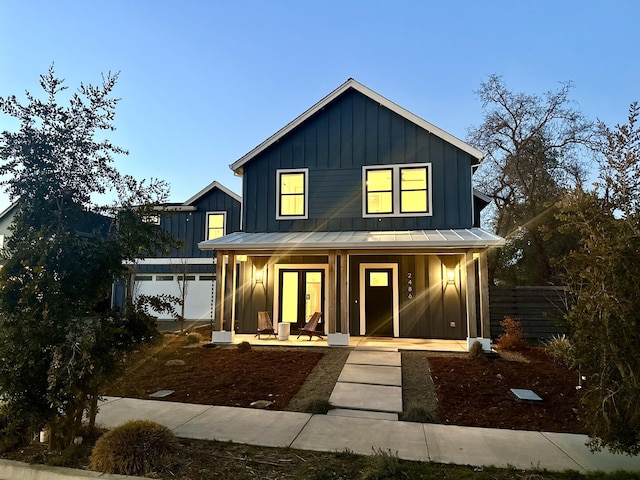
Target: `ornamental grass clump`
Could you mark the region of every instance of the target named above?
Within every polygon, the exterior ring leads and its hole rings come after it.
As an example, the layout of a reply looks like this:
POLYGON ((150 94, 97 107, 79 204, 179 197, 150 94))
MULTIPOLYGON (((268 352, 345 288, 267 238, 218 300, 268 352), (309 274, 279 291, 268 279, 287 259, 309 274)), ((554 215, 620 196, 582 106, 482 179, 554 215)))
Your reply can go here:
POLYGON ((185 344, 187 345, 198 344, 203 341, 203 337, 200 333, 194 332, 188 333, 185 339, 185 344))
POLYGON ((545 350, 555 361, 563 364, 570 368, 575 367, 575 362, 572 341, 564 334, 560 335, 555 335, 543 342, 543 347, 545 350))
POLYGON ((90 459, 90 468, 96 471, 126 475, 143 476, 161 469, 170 463, 171 458, 177 447, 177 440, 171 431, 167 428, 154 422, 143 420, 134 420, 126 423, 108 432, 97 441, 93 449, 90 459))

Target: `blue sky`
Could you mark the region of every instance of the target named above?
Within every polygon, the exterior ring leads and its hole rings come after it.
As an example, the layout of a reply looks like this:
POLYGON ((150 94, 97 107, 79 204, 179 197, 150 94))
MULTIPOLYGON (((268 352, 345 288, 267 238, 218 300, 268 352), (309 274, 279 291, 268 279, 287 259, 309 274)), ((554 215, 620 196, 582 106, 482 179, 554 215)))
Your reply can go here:
MULTIPOLYGON (((637 54, 640 2, 633 0, 468 0, 256 1, 152 0, 70 1, 0 0, 0 96, 16 94, 23 102, 25 89, 40 96, 39 77, 52 64, 71 89, 83 83, 99 83, 101 73, 121 71, 115 95, 120 98, 112 141, 131 152, 116 163, 120 170, 140 178, 158 177, 171 183, 171 201, 183 202, 215 179, 240 194, 241 183, 228 166, 351 77, 405 108, 463 140, 470 126, 482 123, 482 107, 474 92, 491 73, 500 74, 511 91, 540 93, 557 88, 560 81, 574 81, 572 96, 586 116, 612 124, 625 122, 629 103, 640 98, 640 59, 637 54)), ((0 115, 0 130, 15 129, 15 124, 0 115)), ((8 206, 8 198, 0 193, 0 210, 8 206)))

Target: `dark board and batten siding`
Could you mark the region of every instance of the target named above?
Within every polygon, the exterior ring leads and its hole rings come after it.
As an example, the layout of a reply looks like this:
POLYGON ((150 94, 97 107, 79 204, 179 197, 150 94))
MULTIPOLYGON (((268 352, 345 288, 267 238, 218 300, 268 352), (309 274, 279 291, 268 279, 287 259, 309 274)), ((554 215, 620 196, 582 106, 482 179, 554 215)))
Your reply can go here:
POLYGON ((568 329, 562 321, 562 317, 566 313, 570 300, 566 290, 562 287, 531 286, 515 287, 491 286, 490 291, 490 308, 491 330, 492 337, 497 337, 503 332, 500 323, 506 316, 516 317, 522 322, 523 330, 526 338, 532 340, 548 338, 554 335, 566 333, 568 329))
POLYGON ((351 89, 249 162, 244 166, 243 197, 250 207, 244 210, 244 228, 246 232, 287 231, 396 230, 452 228, 470 228, 473 223, 471 188, 471 156, 354 90, 351 89), (387 164, 432 163, 432 216, 396 218, 362 218, 362 166, 387 164), (305 220, 276 221, 276 169, 309 168, 309 218, 305 220))
POLYGON ((197 210, 187 212, 183 211, 169 212, 161 219, 161 227, 175 237, 184 241, 184 246, 179 250, 173 249, 170 255, 172 257, 203 258, 213 257, 213 251, 198 249, 198 243, 205 240, 206 216, 207 212, 226 212, 226 234, 240 230, 241 204, 237 200, 219 189, 215 188, 192 204, 197 210))

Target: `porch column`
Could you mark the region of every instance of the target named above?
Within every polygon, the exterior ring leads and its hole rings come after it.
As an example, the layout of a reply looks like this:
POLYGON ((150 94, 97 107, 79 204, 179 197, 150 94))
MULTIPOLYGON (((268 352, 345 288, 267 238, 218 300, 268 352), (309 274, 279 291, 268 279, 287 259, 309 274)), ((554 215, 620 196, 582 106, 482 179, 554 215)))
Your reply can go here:
POLYGON ((487 251, 486 249, 479 252, 479 272, 480 294, 480 308, 481 330, 481 334, 483 338, 490 338, 491 334, 490 329, 489 289, 488 276, 488 268, 487 251))
POLYGON ((328 294, 329 310, 325 318, 328 330, 327 333, 336 333, 336 318, 337 280, 336 276, 337 266, 337 256, 335 250, 328 253, 328 281, 329 289, 328 294))
MULTIPOLYGON (((224 308, 224 293, 225 291, 224 287, 225 281, 223 273, 224 259, 225 257, 224 252, 216 250, 216 272, 215 283, 216 281, 215 290, 215 313, 214 318, 219 321, 220 329, 222 331, 224 308)), ((215 329, 215 322, 214 324, 214 331, 215 329)))
POLYGON ((478 338, 477 325, 476 296, 476 279, 474 255, 472 251, 468 250, 465 254, 466 289, 467 324, 469 338, 478 338))
POLYGON ((339 287, 340 291, 340 332, 344 334, 349 333, 349 288, 348 265, 348 255, 343 251, 339 251, 340 265, 340 283, 339 287))
POLYGON ((224 319, 229 331, 234 331, 235 309, 235 302, 236 284, 235 280, 236 272, 236 268, 235 253, 232 252, 227 255, 227 261, 225 279, 226 279, 225 284, 226 289, 225 302, 229 307, 225 309, 225 317, 224 319))

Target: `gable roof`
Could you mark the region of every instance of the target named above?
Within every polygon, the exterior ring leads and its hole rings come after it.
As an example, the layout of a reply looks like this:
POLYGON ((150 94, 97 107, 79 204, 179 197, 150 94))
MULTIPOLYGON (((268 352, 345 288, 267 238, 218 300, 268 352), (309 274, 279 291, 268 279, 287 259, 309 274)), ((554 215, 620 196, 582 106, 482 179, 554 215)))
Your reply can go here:
POLYGON ((243 166, 251 160, 322 109, 349 89, 353 89, 357 91, 404 118, 412 122, 431 133, 455 146, 480 161, 484 158, 484 153, 445 131, 421 118, 351 78, 343 84, 292 121, 246 154, 229 166, 235 173, 241 175, 243 166))
POLYGON ((213 182, 196 194, 186 201, 184 205, 188 206, 191 205, 215 188, 219 189, 224 193, 233 198, 239 202, 242 203, 241 197, 218 182, 214 180, 213 182))

